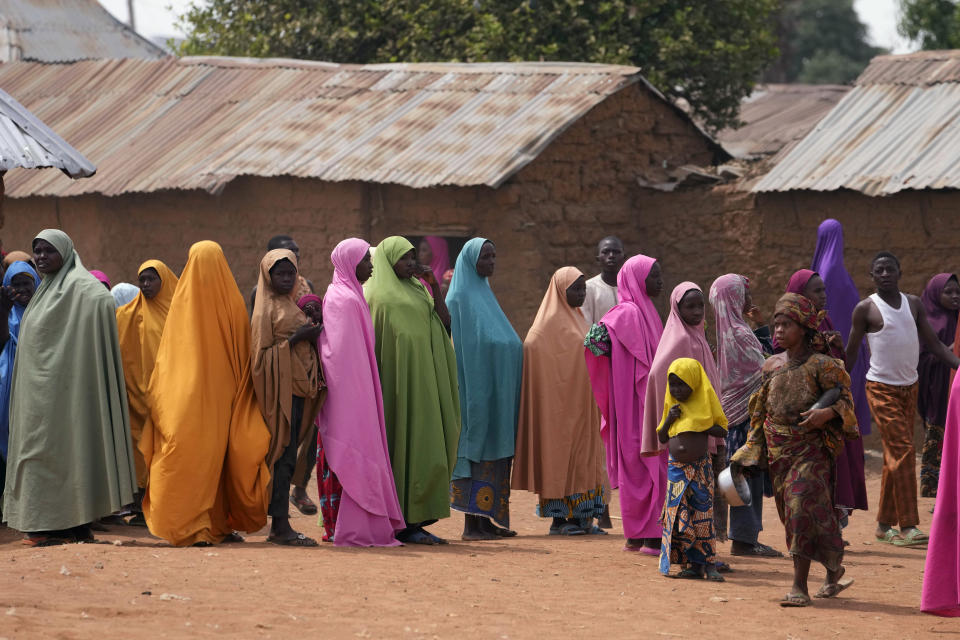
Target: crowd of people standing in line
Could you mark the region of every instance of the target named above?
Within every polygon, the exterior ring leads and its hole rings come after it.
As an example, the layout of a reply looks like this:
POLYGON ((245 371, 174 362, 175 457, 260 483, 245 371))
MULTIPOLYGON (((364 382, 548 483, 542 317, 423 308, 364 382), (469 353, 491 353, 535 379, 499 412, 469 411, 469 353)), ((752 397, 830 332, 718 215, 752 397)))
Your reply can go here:
POLYGON ((611 489, 618 489, 626 551, 657 555, 664 576, 722 581, 731 566, 719 558, 717 543, 731 539, 731 556, 782 557, 760 541, 763 496, 774 497, 794 566, 794 582, 781 606, 809 606, 808 573, 814 560, 827 569, 817 597, 834 597, 853 583, 844 577, 842 532, 853 509, 867 509, 862 439, 874 418, 885 450, 876 539, 899 547, 929 546, 923 610, 958 616, 957 546, 956 438, 960 409, 947 401, 960 347, 956 338, 960 285, 954 274, 934 275, 921 298, 899 292, 900 261, 881 251, 869 265, 876 292, 862 301, 843 261, 842 227, 833 219, 821 224, 812 266, 792 274, 767 326, 743 274, 722 274, 708 290, 684 281, 670 292, 668 320, 663 324, 653 301, 664 291, 662 266, 653 256, 627 256, 619 239, 607 236, 598 245, 599 275, 589 279, 576 267, 562 267, 552 275, 532 326, 522 340, 505 316, 488 281, 496 269, 496 245, 477 237, 464 244, 451 271, 446 240, 427 237, 418 246, 396 235, 374 247, 355 237, 340 242, 331 253, 334 276, 322 298, 299 270, 299 248, 289 235, 270 239, 248 310, 219 245, 209 240, 193 244, 180 277, 157 259, 141 264, 136 287, 84 268, 70 238, 58 229, 39 232, 29 253, 8 253, 0 303, 0 446, 5 470, 1 517, 32 546, 91 541, 101 523, 127 519, 176 546, 238 543, 270 522, 268 542, 286 546, 317 547, 317 541, 290 526, 289 507, 320 514, 324 540, 341 547, 447 543, 426 529, 455 510, 464 512, 463 540, 510 538, 510 488, 534 491, 550 536, 607 535, 611 489), (932 539, 920 531, 912 431, 917 405, 925 424, 922 494, 938 496, 932 539), (727 467, 747 484, 752 502, 728 507, 716 478, 727 467), (708 301, 715 317, 716 347, 712 348, 705 331, 708 301), (316 467, 320 509, 304 491, 316 467), (52 397, 33 393, 40 386, 59 389, 52 397))

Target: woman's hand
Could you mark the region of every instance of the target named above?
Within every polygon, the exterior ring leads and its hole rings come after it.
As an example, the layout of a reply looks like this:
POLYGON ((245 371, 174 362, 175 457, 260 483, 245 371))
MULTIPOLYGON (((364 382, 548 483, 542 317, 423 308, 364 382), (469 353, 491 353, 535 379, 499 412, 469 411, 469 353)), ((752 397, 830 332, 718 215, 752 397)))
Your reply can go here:
POLYGON ((837 331, 831 331, 829 332, 823 332, 826 339, 827 347, 832 350, 844 351, 844 346, 841 334, 837 331))
POLYGON ((798 426, 806 428, 821 429, 830 420, 837 416, 837 414, 832 407, 817 409, 811 409, 800 413, 801 421, 798 426))
POLYGON ((435 275, 428 266, 422 265, 419 272, 419 277, 426 281, 435 292, 439 291, 439 285, 435 275))
POLYGON ((758 306, 752 306, 743 316, 757 327, 761 326, 765 324, 765 320, 761 311, 758 306))

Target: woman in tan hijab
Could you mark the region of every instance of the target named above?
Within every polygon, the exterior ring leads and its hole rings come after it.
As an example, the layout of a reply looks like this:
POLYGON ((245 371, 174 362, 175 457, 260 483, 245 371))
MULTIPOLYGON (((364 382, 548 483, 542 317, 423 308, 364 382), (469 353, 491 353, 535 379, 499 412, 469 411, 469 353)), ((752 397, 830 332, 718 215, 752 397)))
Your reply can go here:
POLYGON ((607 498, 604 491, 603 450, 599 431, 600 413, 592 392, 584 358, 584 339, 589 327, 580 310, 586 295, 585 276, 575 267, 563 267, 553 275, 534 322, 525 339, 523 349, 523 374, 518 431, 512 487, 536 492, 539 496, 537 516, 553 518, 550 535, 605 534, 591 520, 601 515, 607 498))
POLYGON ((268 513, 272 519, 268 541, 276 544, 294 546, 318 546, 315 540, 293 530, 289 523, 289 494, 292 477, 296 466, 298 446, 313 424, 322 402, 319 362, 315 346, 323 326, 309 321, 296 304, 295 291, 298 280, 297 259, 292 251, 285 249, 276 249, 268 252, 261 261, 259 279, 252 317, 252 371, 254 388, 263 417, 271 433, 271 440, 267 461, 272 471, 271 498, 268 513))

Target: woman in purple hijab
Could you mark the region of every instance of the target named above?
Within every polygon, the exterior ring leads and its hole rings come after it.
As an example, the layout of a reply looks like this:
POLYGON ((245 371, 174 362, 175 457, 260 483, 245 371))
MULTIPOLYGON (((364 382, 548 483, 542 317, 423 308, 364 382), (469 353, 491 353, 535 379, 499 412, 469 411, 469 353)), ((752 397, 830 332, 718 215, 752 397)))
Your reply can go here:
MULTIPOLYGON (((936 497, 937 491, 951 376, 951 369, 928 350, 922 343, 918 367, 919 380, 918 411, 924 422, 925 439, 922 451, 920 488, 922 497, 936 497)), ((930 324, 943 344, 949 344, 955 339, 960 305, 960 284, 955 274, 940 273, 930 279, 921 297, 930 324)))
MULTIPOLYGON (((839 331, 845 345, 851 332, 853 310, 860 300, 860 294, 845 266, 843 229, 841 223, 834 219, 826 219, 819 225, 816 246, 811 268, 823 281, 826 291, 826 310, 835 330, 839 331)), ((862 439, 847 442, 837 461, 837 481, 836 504, 846 512, 851 509, 867 509, 867 503, 864 474, 863 443, 862 439)), ((869 354, 865 342, 861 342, 857 363, 850 373, 852 394, 859 430, 862 436, 871 433, 871 417, 865 391, 866 373, 869 367, 869 354)), ((840 522, 847 523, 844 516, 840 522)))

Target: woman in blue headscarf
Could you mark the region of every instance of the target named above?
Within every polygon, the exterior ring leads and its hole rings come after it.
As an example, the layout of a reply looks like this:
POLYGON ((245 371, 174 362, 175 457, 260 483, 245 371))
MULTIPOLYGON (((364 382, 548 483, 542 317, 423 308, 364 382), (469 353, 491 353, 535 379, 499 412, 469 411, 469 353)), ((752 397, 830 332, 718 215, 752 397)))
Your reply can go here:
POLYGON ((503 312, 488 282, 495 269, 496 251, 492 242, 483 238, 473 238, 466 243, 457 260, 446 303, 451 315, 451 329, 456 353, 461 413, 461 430, 457 460, 450 485, 451 507, 466 514, 463 535, 464 540, 489 540, 516 535, 509 527, 510 474, 515 448, 522 370, 523 344, 503 312))
POLYGON ((12 263, 4 275, 0 295, 0 342, 2 348, 0 355, 0 496, 3 491, 7 453, 9 422, 8 414, 12 372, 19 334, 20 321, 26 307, 33 295, 40 278, 34 269, 27 262, 17 261, 12 263))

